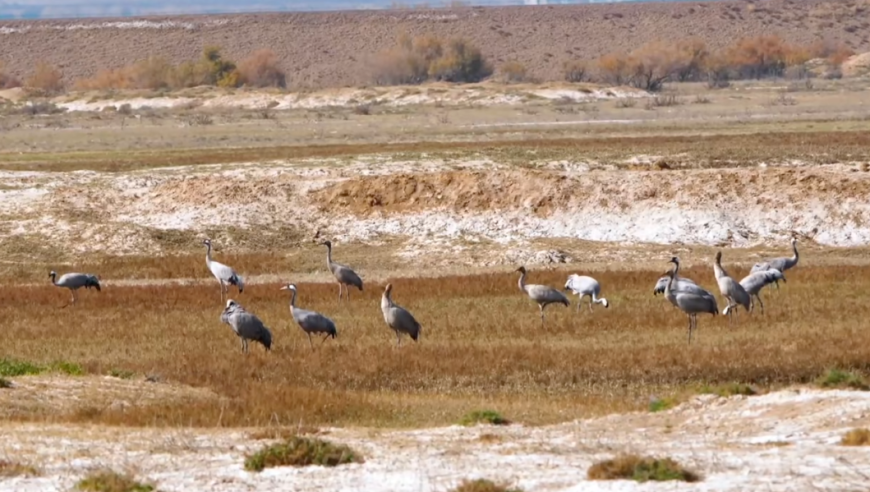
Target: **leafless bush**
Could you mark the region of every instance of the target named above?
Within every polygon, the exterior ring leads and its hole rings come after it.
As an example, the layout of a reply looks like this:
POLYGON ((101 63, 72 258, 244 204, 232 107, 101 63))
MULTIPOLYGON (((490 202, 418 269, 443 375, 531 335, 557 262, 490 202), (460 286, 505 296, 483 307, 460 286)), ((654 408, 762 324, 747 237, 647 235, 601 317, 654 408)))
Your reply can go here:
POLYGON ((636 106, 637 102, 635 98, 630 98, 624 97, 616 100, 616 107, 622 109, 628 108, 632 108, 636 106))
POLYGON ((520 63, 515 61, 511 61, 503 64, 499 67, 499 72, 503 81, 510 83, 515 83, 526 82, 528 79, 526 67, 520 63))
POLYGON ((362 104, 355 106, 353 109, 353 113, 357 115, 370 115, 371 113, 371 104, 362 104))
POLYGON ((699 94, 694 98, 693 103, 696 104, 709 104, 711 103, 711 99, 705 95, 699 94))
POLYGON ((669 107, 676 106, 682 104, 682 100, 673 94, 667 94, 665 95, 659 95, 648 99, 647 105, 654 108, 659 107, 669 107))
POLYGON ((127 116, 132 114, 133 110, 132 111, 132 107, 129 103, 125 103, 118 107, 116 111, 120 114, 127 116))
POLYGON ((20 81, 14 77, 6 73, 4 69, 4 64, 0 61, 0 90, 18 87, 21 85, 20 81))
POLYGON ((239 64, 238 69, 241 84, 253 87, 278 87, 282 88, 286 87, 286 79, 285 74, 279 67, 276 55, 271 49, 261 49, 253 53, 239 64))
POLYGON ((66 109, 58 106, 52 102, 48 101, 30 101, 22 106, 21 109, 22 114, 34 116, 35 115, 48 115, 62 113, 66 111, 66 109))
POLYGON ((567 82, 577 83, 586 81, 588 77, 589 68, 586 62, 578 60, 568 60, 563 65, 563 71, 564 77, 567 82))
POLYGON ((401 35, 396 47, 380 53, 374 61, 373 82, 379 85, 418 84, 428 80, 436 80, 452 82, 477 82, 492 74, 492 69, 477 48, 464 39, 456 38, 443 42, 438 38, 431 35, 420 36, 412 39, 409 35, 401 35))
POLYGON ((53 95, 61 92, 64 88, 62 72, 55 67, 45 62, 39 62, 31 75, 25 82, 25 87, 31 92, 42 95, 53 95))
POLYGON ((188 126, 206 126, 211 125, 215 122, 211 115, 204 113, 194 113, 187 118, 187 122, 188 126))

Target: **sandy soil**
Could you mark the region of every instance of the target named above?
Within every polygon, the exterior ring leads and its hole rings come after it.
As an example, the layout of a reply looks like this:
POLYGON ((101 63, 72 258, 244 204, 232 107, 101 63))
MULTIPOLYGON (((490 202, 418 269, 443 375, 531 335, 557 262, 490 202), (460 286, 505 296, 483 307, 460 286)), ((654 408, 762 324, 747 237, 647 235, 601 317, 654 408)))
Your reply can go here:
POLYGON ((474 42, 495 65, 514 60, 524 64, 531 76, 544 80, 563 80, 562 66, 566 60, 591 60, 611 51, 626 52, 666 35, 669 40, 700 35, 713 49, 724 46, 743 36, 779 33, 789 41, 808 44, 821 39, 846 42, 857 52, 870 50, 870 42, 865 34, 870 12, 864 0, 766 0, 762 2, 729 0, 713 2, 656 2, 555 6, 306 13, 283 13, 240 15, 217 15, 56 21, 0 21, 3 60, 13 75, 24 80, 40 59, 60 67, 68 81, 94 75, 98 70, 117 68, 153 54, 177 62, 199 58, 203 45, 221 45, 226 55, 238 61, 256 49, 274 48, 291 87, 356 86, 371 82, 371 60, 378 52, 393 45, 398 32, 414 34, 432 33, 442 37, 462 36, 474 42))
MULTIPOLYGON (((257 474, 243 471, 243 458, 267 442, 252 439, 248 430, 197 429, 111 428, 73 425, 3 424, 0 457, 40 467, 42 477, 0 479, 0 490, 17 491, 65 490, 92 469, 106 467, 135 474, 139 479, 153 481, 164 491, 202 490, 225 491, 251 490, 422 491, 445 491, 467 477, 508 481, 524 489, 544 492, 604 490, 675 490, 674 483, 587 482, 586 471, 592 463, 623 452, 672 457, 705 477, 700 483, 676 486, 680 490, 706 490, 715 491, 867 490, 870 449, 839 446, 840 436, 852 428, 870 425, 870 392, 798 388, 750 397, 701 395, 667 412, 618 415, 543 427, 528 427, 518 424, 502 427, 454 427, 414 430, 320 429, 321 437, 350 445, 363 453, 366 462, 337 468, 273 468, 257 474)), ((21 386, 3 392, 27 393, 25 376, 15 380, 21 386)), ((141 382, 151 388, 160 385, 141 382)))

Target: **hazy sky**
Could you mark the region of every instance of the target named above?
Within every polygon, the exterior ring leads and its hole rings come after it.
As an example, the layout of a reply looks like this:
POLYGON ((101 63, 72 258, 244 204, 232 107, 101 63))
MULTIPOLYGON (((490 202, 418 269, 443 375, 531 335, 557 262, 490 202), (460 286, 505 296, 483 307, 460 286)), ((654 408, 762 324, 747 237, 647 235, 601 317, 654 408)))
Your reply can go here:
MULTIPOLYGON (((175 14, 287 11, 332 10, 386 8, 397 4, 411 6, 425 3, 431 6, 440 6, 450 3, 450 0, 250 0, 177 0, 173 1, 163 0, 0 0, 0 19, 88 17, 175 14)), ((463 3, 480 5, 549 4, 599 2, 607 0, 471 0, 463 3)))

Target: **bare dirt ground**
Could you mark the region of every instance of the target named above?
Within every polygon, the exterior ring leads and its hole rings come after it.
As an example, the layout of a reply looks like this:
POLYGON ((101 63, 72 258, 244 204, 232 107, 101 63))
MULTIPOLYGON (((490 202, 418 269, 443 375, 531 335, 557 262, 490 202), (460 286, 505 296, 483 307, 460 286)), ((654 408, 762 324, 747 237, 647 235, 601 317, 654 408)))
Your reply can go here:
POLYGON ((531 76, 544 80, 563 80, 562 67, 565 60, 591 60, 611 51, 626 52, 666 35, 669 40, 699 36, 715 49, 726 45, 743 36, 777 33, 789 41, 809 44, 821 38, 845 42, 857 52, 870 50, 870 42, 866 35, 870 12, 865 0, 767 0, 763 2, 729 1, 708 2, 648 2, 638 3, 417 10, 402 10, 287 14, 219 15, 56 21, 0 21, 3 60, 14 76, 26 77, 40 59, 61 67, 68 80, 94 75, 100 69, 117 68, 154 54, 178 62, 198 58, 204 45, 220 45, 228 56, 237 60, 260 48, 274 48, 292 87, 333 87, 352 86, 370 82, 370 60, 378 52, 393 45, 399 32, 419 34, 430 33, 443 37, 462 36, 474 42, 493 62, 518 61, 527 67, 531 76))
MULTIPOLYGON (((397 431, 344 428, 319 428, 319 437, 347 444, 363 453, 366 462, 334 468, 273 468, 257 474, 243 470, 244 457, 270 441, 254 439, 250 429, 201 429, 119 428, 77 425, 3 423, 0 458, 36 466, 42 475, 0 480, 0 490, 19 491, 66 490, 90 470, 104 468, 126 471, 167 491, 200 490, 227 491, 273 489, 363 491, 446 491, 463 479, 484 478, 511 483, 524 489, 545 492, 591 490, 674 490, 674 484, 638 484, 630 481, 596 482, 586 480, 586 471, 592 463, 622 453, 671 457, 704 477, 702 482, 678 487, 682 490, 738 491, 760 489, 774 491, 807 490, 866 491, 870 453, 867 448, 842 447, 838 442, 845 431, 870 424, 870 392, 797 388, 750 397, 702 395, 672 409, 656 413, 633 413, 538 427, 520 425, 435 428, 397 431)), ((0 398, 16 400, 43 399, 48 393, 74 405, 77 399, 99 399, 113 405, 147 404, 147 398, 162 398, 172 394, 162 383, 124 382, 126 393, 118 393, 110 378, 83 378, 74 385, 53 385, 39 377, 20 377, 13 389, 0 391, 0 398)))

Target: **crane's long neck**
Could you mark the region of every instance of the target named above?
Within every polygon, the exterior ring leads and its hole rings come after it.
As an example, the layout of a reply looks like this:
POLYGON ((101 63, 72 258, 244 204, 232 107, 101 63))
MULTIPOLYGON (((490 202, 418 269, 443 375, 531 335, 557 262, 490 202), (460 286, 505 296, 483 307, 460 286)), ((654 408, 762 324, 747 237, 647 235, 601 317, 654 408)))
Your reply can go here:
POLYGON ((792 244, 793 248, 793 255, 791 259, 792 266, 793 265, 797 263, 799 259, 799 255, 797 247, 797 242, 793 240, 792 244))
POLYGON ((292 293, 290 302, 290 306, 291 314, 295 306, 295 303, 297 294, 296 290, 293 290, 292 293))
POLYGON ((327 263, 331 268, 332 262, 333 264, 331 249, 331 244, 328 244, 327 247, 327 263))
POLYGON ((393 306, 393 301, 391 297, 391 293, 389 292, 385 292, 382 296, 382 303, 381 301, 382 308, 389 308, 393 306))
POLYGON ((671 278, 671 280, 677 279, 680 268, 680 264, 679 261, 675 261, 675 266, 673 275, 671 278))
POLYGON ((526 272, 521 272, 521 275, 518 281, 518 285, 520 289, 520 290, 525 291, 525 284, 526 272))
POLYGON ((717 279, 720 278, 727 277, 728 275, 727 273, 721 265, 720 259, 717 259, 714 263, 714 272, 717 279))
POLYGON ((206 243, 207 249, 206 261, 207 265, 212 263, 212 258, 211 254, 212 248, 210 243, 206 243))
POLYGON ((57 285, 56 282, 56 274, 53 273, 50 275, 51 279, 53 285, 57 285))

